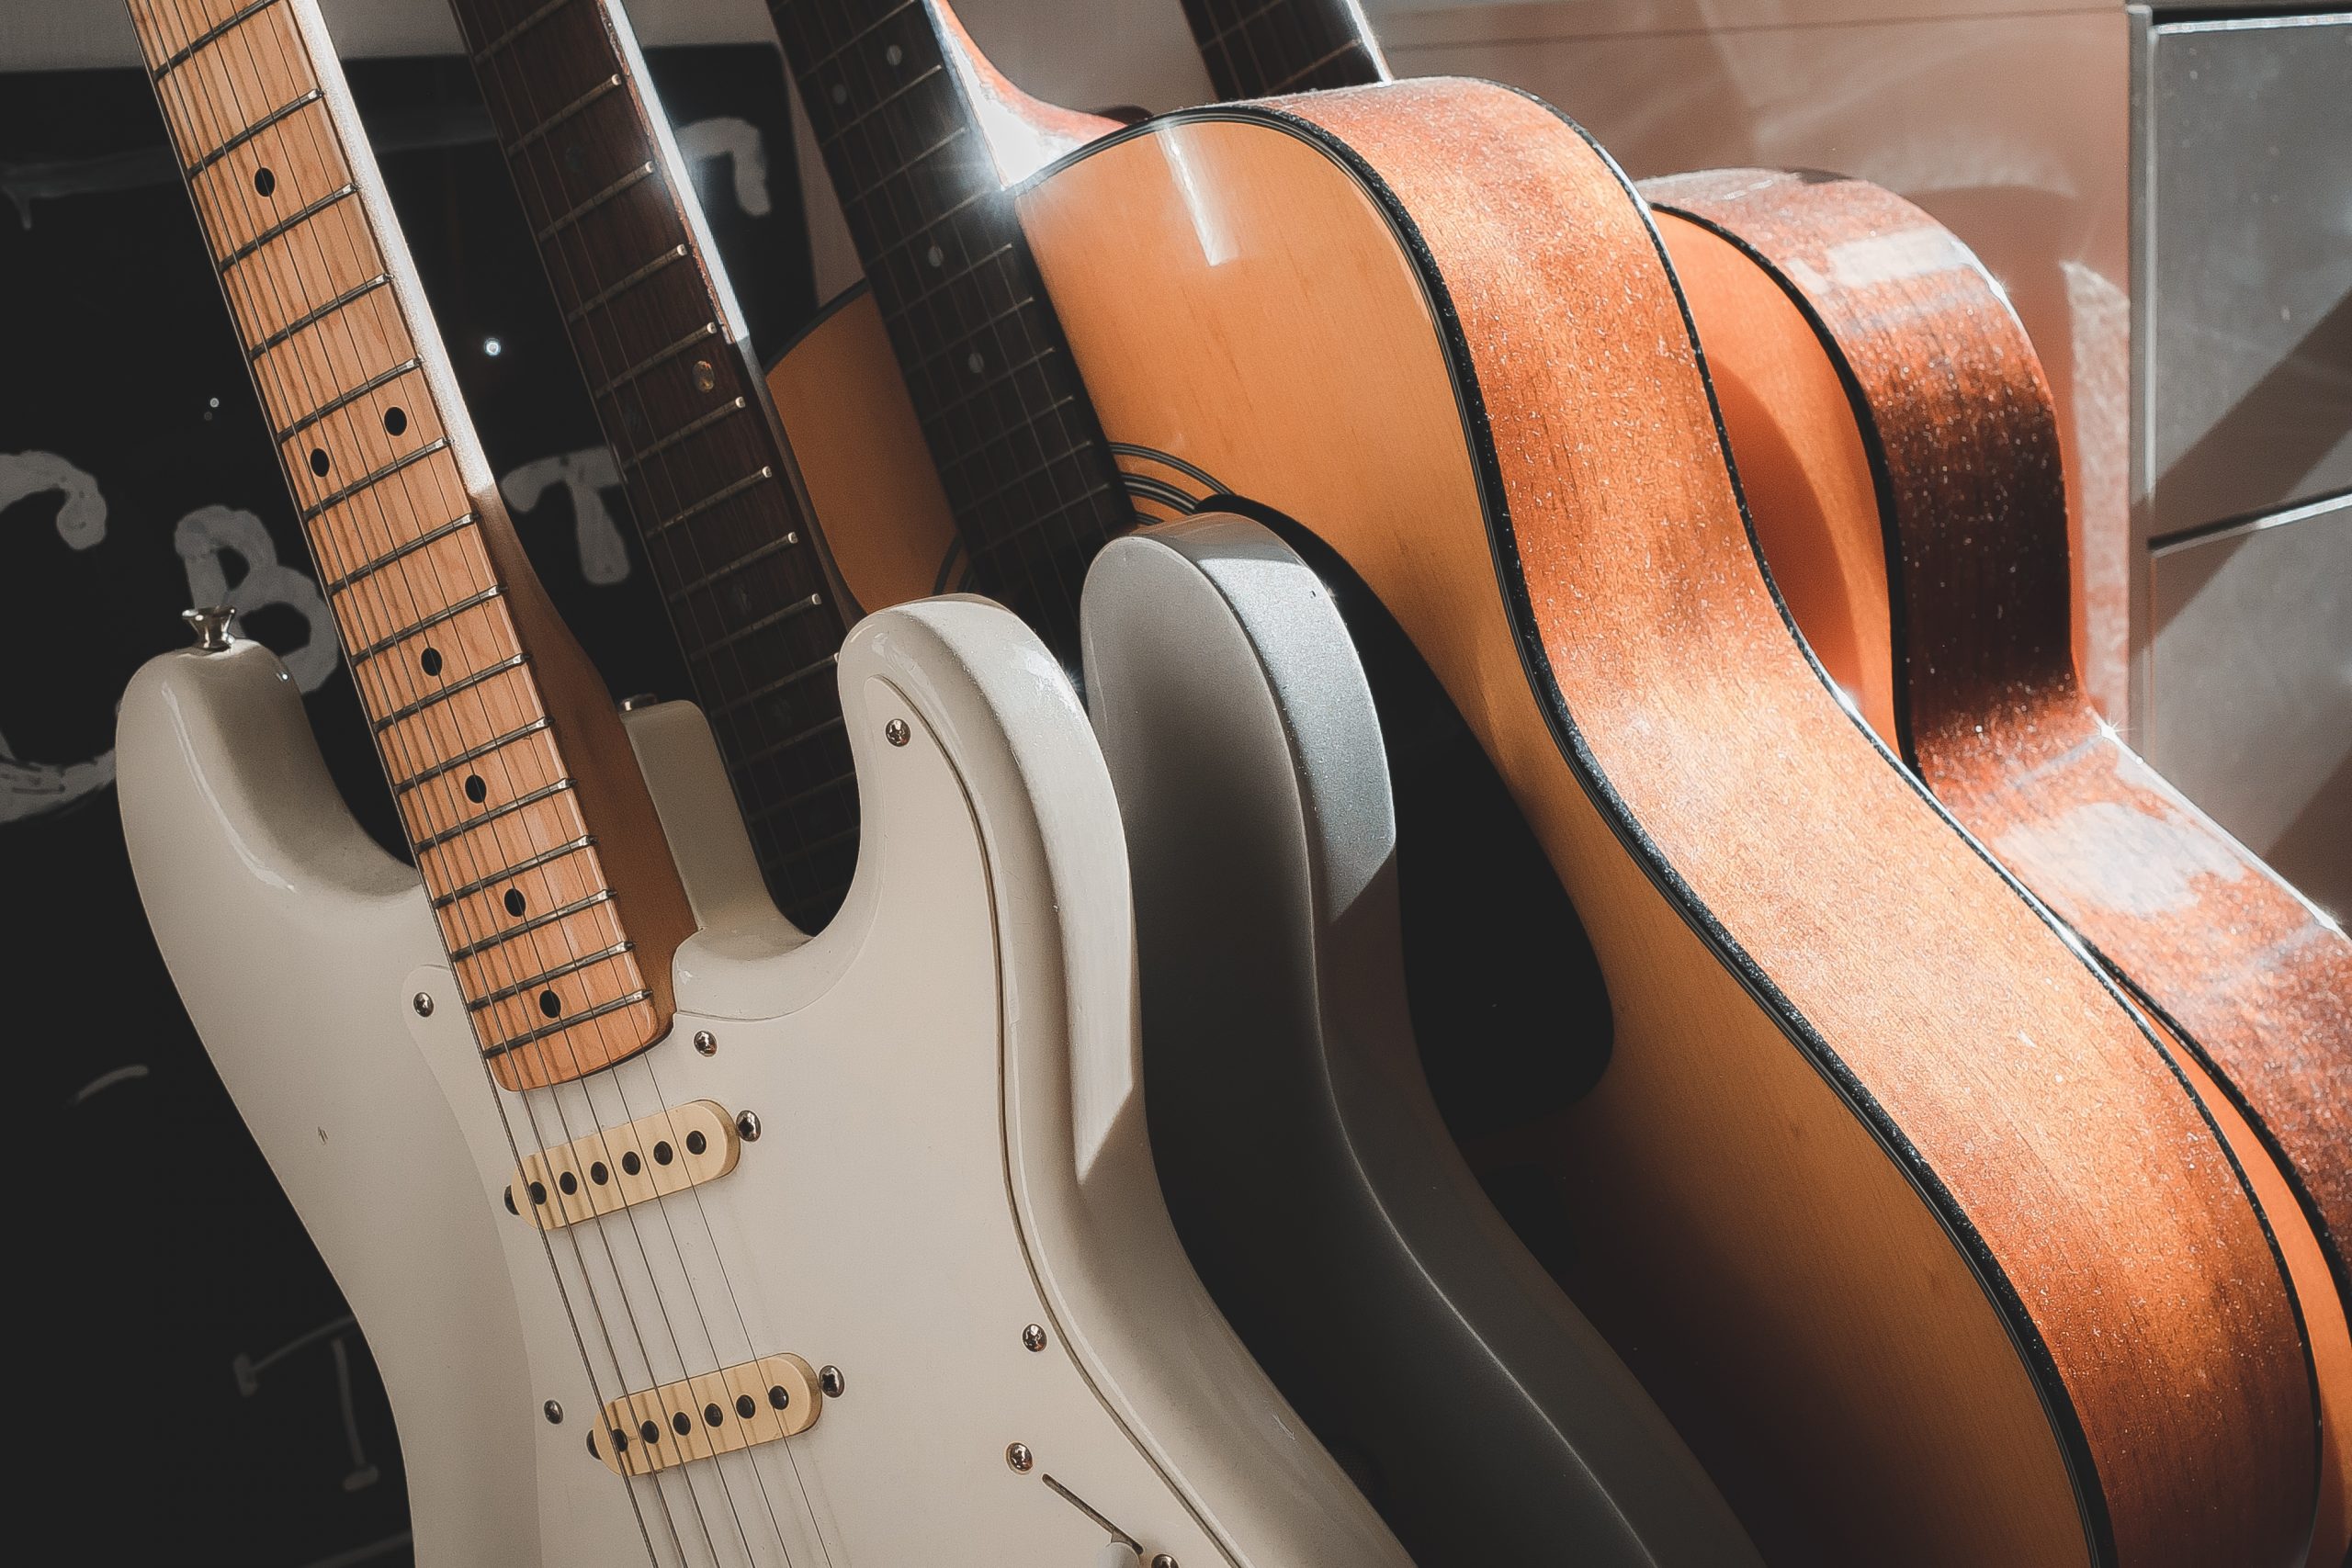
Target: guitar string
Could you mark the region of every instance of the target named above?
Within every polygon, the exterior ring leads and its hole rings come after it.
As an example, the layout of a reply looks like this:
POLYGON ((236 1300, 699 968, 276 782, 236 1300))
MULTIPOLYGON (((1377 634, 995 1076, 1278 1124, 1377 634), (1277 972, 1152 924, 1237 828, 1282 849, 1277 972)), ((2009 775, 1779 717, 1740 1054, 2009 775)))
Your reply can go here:
MULTIPOLYGON (((168 82, 159 81, 157 85, 178 100, 184 118, 192 122, 197 118, 194 107, 189 101, 188 72, 193 71, 213 126, 211 132, 192 139, 197 145, 209 148, 219 145, 227 139, 227 128, 233 123, 241 129, 275 106, 266 106, 254 115, 243 115, 233 119, 222 112, 207 74, 214 62, 201 58, 190 58, 168 82)), ((256 321, 266 321, 268 318, 261 312, 263 302, 255 290, 264 288, 278 307, 277 319, 289 323, 301 318, 285 302, 279 281, 271 265, 275 259, 265 250, 245 258, 261 276, 257 284, 245 263, 240 263, 225 279, 234 292, 244 294, 248 308, 256 321)), ((266 356, 268 376, 277 385, 277 394, 289 410, 317 408, 325 400, 316 395, 316 389, 309 385, 310 372, 300 352, 302 344, 289 339, 292 355, 304 396, 298 400, 294 395, 294 388, 286 384, 284 365, 277 355, 266 356)), ((353 563, 340 561, 341 551, 335 547, 341 543, 334 520, 329 517, 321 531, 326 542, 322 544, 306 525, 303 528, 306 539, 318 558, 328 564, 331 572, 339 577, 343 567, 353 563)), ((389 587, 379 576, 368 581, 367 596, 372 600, 383 625, 388 627, 413 622, 415 599, 412 587, 410 610, 406 618, 394 619, 384 597, 389 587)), ((222 38, 207 46, 207 52, 217 50, 221 51, 223 87, 233 96, 237 88, 233 69, 227 57, 227 49, 232 39, 222 38)), ((254 59, 250 38, 239 37, 232 41, 246 45, 246 69, 255 80, 266 80, 259 61, 254 59)), ((248 207, 237 181, 225 177, 215 185, 216 194, 224 183, 239 204, 248 207)), ((380 496, 365 497, 377 502, 379 520, 383 522, 387 541, 393 537, 389 518, 382 512, 380 496)), ((184 9, 179 17, 182 40, 192 40, 197 30, 188 25, 184 9)), ((347 646, 357 647, 359 641, 342 623, 344 618, 339 613, 336 616, 339 631, 344 633, 347 646)), ((244 213, 246 229, 258 235, 266 225, 255 220, 249 209, 244 213)), ((336 326, 349 327, 339 312, 333 322, 321 322, 322 331, 336 326)), ((294 280, 303 296, 305 304, 310 304, 308 288, 300 286, 299 266, 294 280)), ((306 50, 301 55, 311 67, 313 81, 318 80, 316 62, 308 61, 306 50)), ((288 233, 289 253, 296 239, 302 237, 288 233)), ((640 1534, 645 1534, 645 1527, 640 1514, 639 1520, 640 1534)), ((363 713, 367 710, 364 690, 361 694, 363 713)), ((206 216, 198 201, 199 221, 206 216)), ((199 193, 191 186, 190 194, 193 198, 199 193)), ((296 151, 289 141, 286 150, 290 152, 296 151)), ((362 558, 373 558, 372 553, 365 553, 362 558)), ((224 209, 220 215, 225 220, 229 213, 224 209)), ((224 254, 233 246, 222 245, 224 254)), ((647 1540, 649 1553, 651 1550, 650 1536, 647 1540)), ((265 400, 265 415, 270 412, 265 400)), ((263 154, 256 153, 256 164, 263 154)), ((579 1337, 574 1325, 575 1340, 579 1337)), ((356 354, 356 342, 351 345, 356 354)))
MULTIPOLYGON (((710 1256, 718 1269, 722 1288, 746 1348, 756 1356, 757 1350, 727 1265, 723 1250, 719 1247, 698 1186, 685 1191, 700 1223, 710 1256)), ((551 198, 537 160, 526 160, 518 156, 509 160, 519 181, 527 173, 543 211, 552 211, 570 198, 559 180, 551 198)), ((806 1481, 800 1471, 797 1445, 787 1442, 782 1448, 802 1497, 803 1508, 812 1533, 830 1563, 830 1547, 808 1494, 806 1481)), ((627 25, 625 19, 608 11, 604 0, 598 0, 597 13, 616 63, 628 70, 627 51, 620 42, 619 28, 627 25)), ((679 1260, 681 1272, 686 1279, 698 1315, 705 1311, 692 1271, 685 1268, 683 1247, 678 1238, 669 1202, 661 1203, 662 1220, 679 1260)), ((767 1508, 779 1548, 785 1551, 788 1563, 791 1556, 762 1469, 755 1458, 746 1461, 767 1508)), ((670 1097, 661 1089, 658 1067, 650 1055, 645 1059, 645 1071, 666 1122, 672 1116, 670 1097)), ((553 250, 550 260, 559 260, 575 299, 589 296, 572 269, 570 254, 560 245, 553 250)), ((588 330, 590 319, 583 319, 577 341, 589 356, 600 362, 606 360, 603 346, 588 330)), ((526 85, 519 94, 527 123, 537 123, 537 107, 526 85)), ((641 110, 632 106, 633 122, 642 128, 644 116, 652 113, 652 89, 650 84, 640 84, 650 101, 641 110)), ((639 423, 648 430, 653 429, 649 410, 643 405, 641 388, 626 389, 639 400, 639 423)), ((512 73, 499 72, 497 85, 511 110, 515 96, 505 89, 512 73)), ((716 255, 699 258, 717 278, 721 263, 716 255)), ((664 169, 661 179, 647 187, 658 192, 670 185, 669 172, 664 169)), ((680 204, 694 199, 691 191, 675 191, 672 196, 680 204)), ((679 213, 680 224, 691 243, 693 231, 679 213)), ((649 490, 655 488, 651 475, 639 474, 649 490)), ((673 490, 670 500, 673 507, 683 499, 673 490)), ((666 462, 662 466, 664 479, 674 479, 666 462)), ((486 91, 492 85, 485 82, 486 91)), ((810 525, 803 519, 803 527, 810 525)))
MULTIPOLYGON (((675 1197, 687 1195, 700 1213, 703 1197, 697 1185, 649 1206, 658 1211, 661 1229, 667 1235, 679 1273, 687 1285, 695 1318, 709 1348, 708 1364, 715 1367, 727 1363, 716 1348, 716 1340, 693 1269, 688 1265, 671 1210, 675 1197)), ((724 1259, 705 1218, 705 1230, 710 1243, 710 1256, 718 1267, 748 1359, 757 1359, 758 1348, 745 1325, 739 1303, 734 1302, 732 1281, 728 1276, 724 1259)), ((747 1464, 760 1493, 762 1505, 767 1512, 772 1535, 789 1563, 791 1555, 772 1496, 768 1495, 764 1478, 754 1460, 747 1464)), ((673 1140, 682 1144, 672 1102, 662 1091, 650 1055, 643 1058, 645 1073, 660 1110, 655 1113, 669 1131, 673 1140)), ((669 1309, 650 1258, 646 1253, 642 1231, 636 1226, 636 1214, 630 1212, 631 1231, 646 1267, 647 1278, 652 1282, 657 1303, 667 1319, 669 1309)), ((609 1075, 614 1092, 621 1098, 624 1112, 633 1115, 635 1108, 629 1104, 626 1081, 628 1068, 625 1065, 609 1075)), ((713 1473, 727 1496, 730 1509, 735 1507, 733 1487, 723 1460, 713 1464, 713 1473)), ((567 198, 560 186, 556 193, 557 200, 551 201, 534 174, 534 185, 538 190, 542 208, 548 211, 562 210, 567 198)), ((522 171, 519 160, 515 167, 519 177, 522 171)), ((746 1551, 750 1551, 749 1540, 744 1541, 746 1551)), ((484 83, 486 91, 492 84, 484 83)))
MULTIPOLYGON (((292 355, 301 380, 304 384, 303 389, 308 395, 306 406, 314 408, 320 406, 323 400, 315 395, 315 389, 309 386, 310 370, 300 353, 301 344, 296 342, 291 344, 292 355)), ((274 295, 277 290, 277 282, 267 265, 271 259, 266 250, 255 254, 246 260, 261 262, 261 271, 274 295)), ((379 519, 385 524, 387 540, 392 539, 392 536, 389 516, 382 512, 383 502, 379 491, 372 491, 366 496, 358 499, 372 502, 377 506, 379 519)), ((421 553, 421 558, 430 563, 436 587, 441 590, 440 597, 445 601, 454 603, 448 596, 446 584, 440 581, 438 565, 430 561, 432 552, 428 550, 421 553)), ((259 62, 252 58, 251 38, 241 37, 236 41, 243 43, 246 46, 248 56, 248 65, 256 80, 264 79, 259 62)), ((403 744, 408 738, 400 733, 401 727, 396 726, 389 732, 394 738, 387 746, 388 750, 405 751, 408 748, 403 744)), ((342 311, 337 311, 331 321, 322 322, 322 326, 330 329, 340 327, 348 333, 350 329, 347 318, 342 311)), ((306 237, 316 240, 316 236, 310 233, 310 224, 300 225, 300 232, 289 232, 288 239, 289 253, 296 240, 306 237)), ((298 266, 294 279, 297 289, 303 297, 303 303, 307 306, 311 305, 307 288, 302 284, 298 266)), ((208 101, 208 106, 212 111, 215 118, 220 126, 224 127, 230 123, 227 118, 220 115, 217 104, 208 101)), ((359 355, 356 338, 348 344, 358 363, 365 364, 365 357, 359 355)), ((335 540, 334 525, 331 520, 323 530, 330 540, 335 540)), ((478 705, 482 706, 486 716, 486 696, 478 692, 471 694, 477 698, 478 705)), ((412 624, 410 620, 393 620, 387 616, 386 626, 412 624)), ((261 232, 266 225, 258 221, 249 222, 249 227, 256 233, 261 232)), ((379 609, 383 607, 382 588, 379 587, 374 593, 379 609)), ((322 164, 332 167, 334 164, 344 163, 339 155, 333 158, 332 163, 324 159, 320 160, 322 164)), ((318 546, 314 543, 314 547, 324 557, 334 555, 333 550, 318 546)), ((413 619, 416 604, 412 583, 410 614, 413 619)), ((180 83, 174 83, 175 89, 185 98, 185 85, 180 83)), ((202 69, 206 62, 197 61, 199 83, 203 81, 202 69)), ((236 86, 234 79, 225 81, 225 85, 233 93, 236 86)), ((283 367, 273 363, 272 369, 282 375, 283 367)), ((288 313, 282 318, 289 321, 300 318, 288 313)), ((204 89, 209 101, 210 97, 210 88, 208 82, 204 89)), ((246 279, 240 277, 237 281, 242 286, 250 287, 246 279)), ((237 200, 243 202, 243 190, 237 190, 237 200)), ((229 40, 225 39, 208 48, 216 48, 229 40)), ((232 189, 236 189, 236 182, 227 182, 232 189)), ((512 1145, 512 1128, 508 1128, 508 1139, 512 1145)), ((322 246, 319 253, 323 265, 324 254, 322 246)), ((403 335, 408 335, 405 331, 408 324, 402 321, 403 335)), ((316 64, 313 61, 312 65, 314 78, 317 74, 316 64)), ((413 697, 415 694, 413 686, 407 695, 413 697)), ((250 118, 258 117, 249 117, 239 124, 249 122, 250 118)), ((476 870, 481 869, 477 863, 471 869, 476 870)), ((463 912, 460 908, 459 918, 462 925, 463 912)), ((241 265, 236 270, 242 273, 244 267, 241 265)), ((591 1368, 592 1386, 595 1383, 591 1368)), ((314 145, 313 152, 315 157, 318 150, 314 145)), ((285 395, 286 389, 281 389, 281 396, 285 395)), ((314 124, 311 128, 315 136, 316 128, 314 124)), ((429 728, 424 737, 429 740, 429 728)), ((407 760, 413 762, 414 758, 411 756, 407 760)), ((502 1105, 502 1122, 503 1122, 503 1110, 502 1105)), ((356 640, 353 638, 353 645, 356 647, 356 640)), ((282 299, 278 301, 282 307, 284 302, 282 299)), ((293 406, 291 398, 288 406, 293 406)), ((405 570, 401 574, 405 578, 405 570)))

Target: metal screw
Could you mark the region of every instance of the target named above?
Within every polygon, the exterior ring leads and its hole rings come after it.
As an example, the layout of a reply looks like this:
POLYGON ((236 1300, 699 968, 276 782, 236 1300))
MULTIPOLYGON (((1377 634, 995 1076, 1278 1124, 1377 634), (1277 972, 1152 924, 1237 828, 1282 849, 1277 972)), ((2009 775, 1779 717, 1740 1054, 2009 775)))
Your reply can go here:
POLYGON ((560 1424, 564 1416, 562 1407, 557 1400, 549 1399, 543 1404, 543 1412, 547 1420, 551 1424, 560 1424))
POLYGON ((845 1390, 845 1378, 838 1367, 828 1364, 820 1369, 819 1378, 820 1390, 828 1398, 839 1398, 845 1390))
POLYGON ((412 998, 412 1006, 416 1014, 421 1017, 431 1017, 435 1007, 434 999, 430 993, 420 991, 412 998))
POLYGON ((755 1111, 747 1110, 738 1113, 736 1123, 740 1137, 746 1142, 757 1141, 763 1132, 761 1120, 755 1111))
POLYGON ((714 1055, 718 1046, 715 1035, 711 1031, 705 1030, 696 1032, 693 1037, 694 1046, 698 1053, 706 1056, 714 1055))
POLYGON ((1151 1561, 1151 1568, 1178 1568, 1177 1560, 1170 1554, 1164 1552, 1156 1554, 1151 1561))
POLYGON ((1047 1334, 1041 1325, 1033 1323, 1026 1325, 1022 1332, 1022 1339, 1026 1348, 1033 1352, 1042 1351, 1047 1344, 1047 1334))
POLYGON ((1017 1472, 1025 1473, 1035 1466, 1035 1455, 1026 1444, 1017 1441, 1009 1445, 1005 1451, 1006 1461, 1011 1469, 1017 1472))
POLYGON ((902 719, 892 719, 886 725, 885 733, 887 740, 894 747, 902 747, 908 744, 910 739, 910 728, 902 719))

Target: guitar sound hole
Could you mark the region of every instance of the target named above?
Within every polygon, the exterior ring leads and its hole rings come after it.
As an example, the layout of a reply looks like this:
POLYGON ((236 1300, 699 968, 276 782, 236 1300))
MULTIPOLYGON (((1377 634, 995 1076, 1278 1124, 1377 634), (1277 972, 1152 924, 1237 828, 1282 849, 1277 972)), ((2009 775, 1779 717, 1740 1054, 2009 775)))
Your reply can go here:
POLYGON ((437 676, 443 668, 444 662, 443 657, 437 649, 428 647, 423 650, 420 656, 420 667, 428 677, 437 676))
POLYGON ((561 1003, 558 994, 551 989, 541 992, 538 1000, 540 1009, 544 1015, 551 1019, 560 1016, 561 1010, 561 1003))
POLYGON ((503 904, 508 913, 512 916, 519 918, 525 913, 526 902, 524 896, 516 889, 510 889, 504 896, 503 904))
POLYGON ((464 791, 469 800, 476 804, 481 804, 486 799, 487 786, 485 781, 478 774, 469 774, 464 783, 464 791))
POLYGON ((257 169, 254 176, 254 186, 257 194, 265 197, 272 196, 276 187, 276 176, 270 168, 265 166, 257 169))
POLYGON ((402 434, 408 426, 408 417, 402 408, 395 406, 387 410, 383 417, 383 424, 387 434, 396 436, 402 434))

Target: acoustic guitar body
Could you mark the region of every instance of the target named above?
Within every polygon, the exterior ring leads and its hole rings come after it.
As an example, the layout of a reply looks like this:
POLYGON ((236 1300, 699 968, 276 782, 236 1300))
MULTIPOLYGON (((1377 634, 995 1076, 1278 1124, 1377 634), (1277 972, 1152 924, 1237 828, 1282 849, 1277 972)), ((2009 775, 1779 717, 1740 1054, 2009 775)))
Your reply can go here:
POLYGON ((1498 769, 1581 916, 1606 978, 1615 1045, 1595 1089, 1522 1140, 1552 1174, 1574 1237, 1567 1282, 1729 1483, 1765 1540, 1856 1563, 2290 1563, 2301 1559, 2312 1517, 2314 1441, 2309 1365, 2277 1249, 2209 1120, 2118 997, 1838 704, 1790 631, 1756 562, 1689 327, 1644 209, 1606 157, 1544 105, 1487 85, 1437 81, 1170 116, 1096 143, 1023 187, 1022 221, 1104 427, 1142 494, 1240 497, 1313 528, 1394 613, 1498 769))
POLYGON ((2297 1286, 2316 1364, 2323 1424, 2323 1486, 2311 1563, 2340 1564, 2352 1540, 2352 1488, 2344 1443, 2352 1415, 2352 1335, 2346 1335, 2345 1242, 2352 1232, 2352 941, 2121 743, 2083 694, 2070 659, 2066 500, 2051 395, 2023 326, 1973 253, 1924 210, 1868 182, 1750 168, 1674 176, 1643 186, 1689 299, 1765 557, 1799 625, 1833 676, 1956 817, 2081 936, 2129 988, 2206 1100, 2260 1195, 2297 1286))

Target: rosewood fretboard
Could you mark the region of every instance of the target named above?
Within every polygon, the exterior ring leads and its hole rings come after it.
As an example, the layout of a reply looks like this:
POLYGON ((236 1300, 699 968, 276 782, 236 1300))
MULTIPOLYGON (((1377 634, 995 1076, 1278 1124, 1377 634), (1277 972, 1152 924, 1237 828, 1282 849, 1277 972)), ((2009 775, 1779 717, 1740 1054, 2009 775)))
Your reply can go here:
POLYGON ((1126 491, 1030 254, 959 62, 967 48, 951 18, 931 0, 772 0, 772 13, 962 537, 972 557, 974 584, 1020 612, 1067 662, 1076 663, 1079 590, 1095 550, 1136 523, 1126 491))
POLYGON ((476 73, 687 663, 696 698, 712 725, 770 888, 787 916, 813 930, 836 909, 856 864, 857 798, 833 669, 848 620, 823 558, 793 461, 626 19, 616 0, 452 0, 476 73))
POLYGON ((482 1049, 507 1087, 573 1078, 644 1048, 668 1028, 670 953, 691 926, 681 889, 607 699, 532 579, 483 462, 312 0, 130 0, 142 51, 395 798, 482 1049))
POLYGON ((1223 99, 1256 98, 1295 92, 1365 85, 1388 79, 1388 69, 1356 0, 1182 0, 1183 8, 1216 93, 1223 99))

